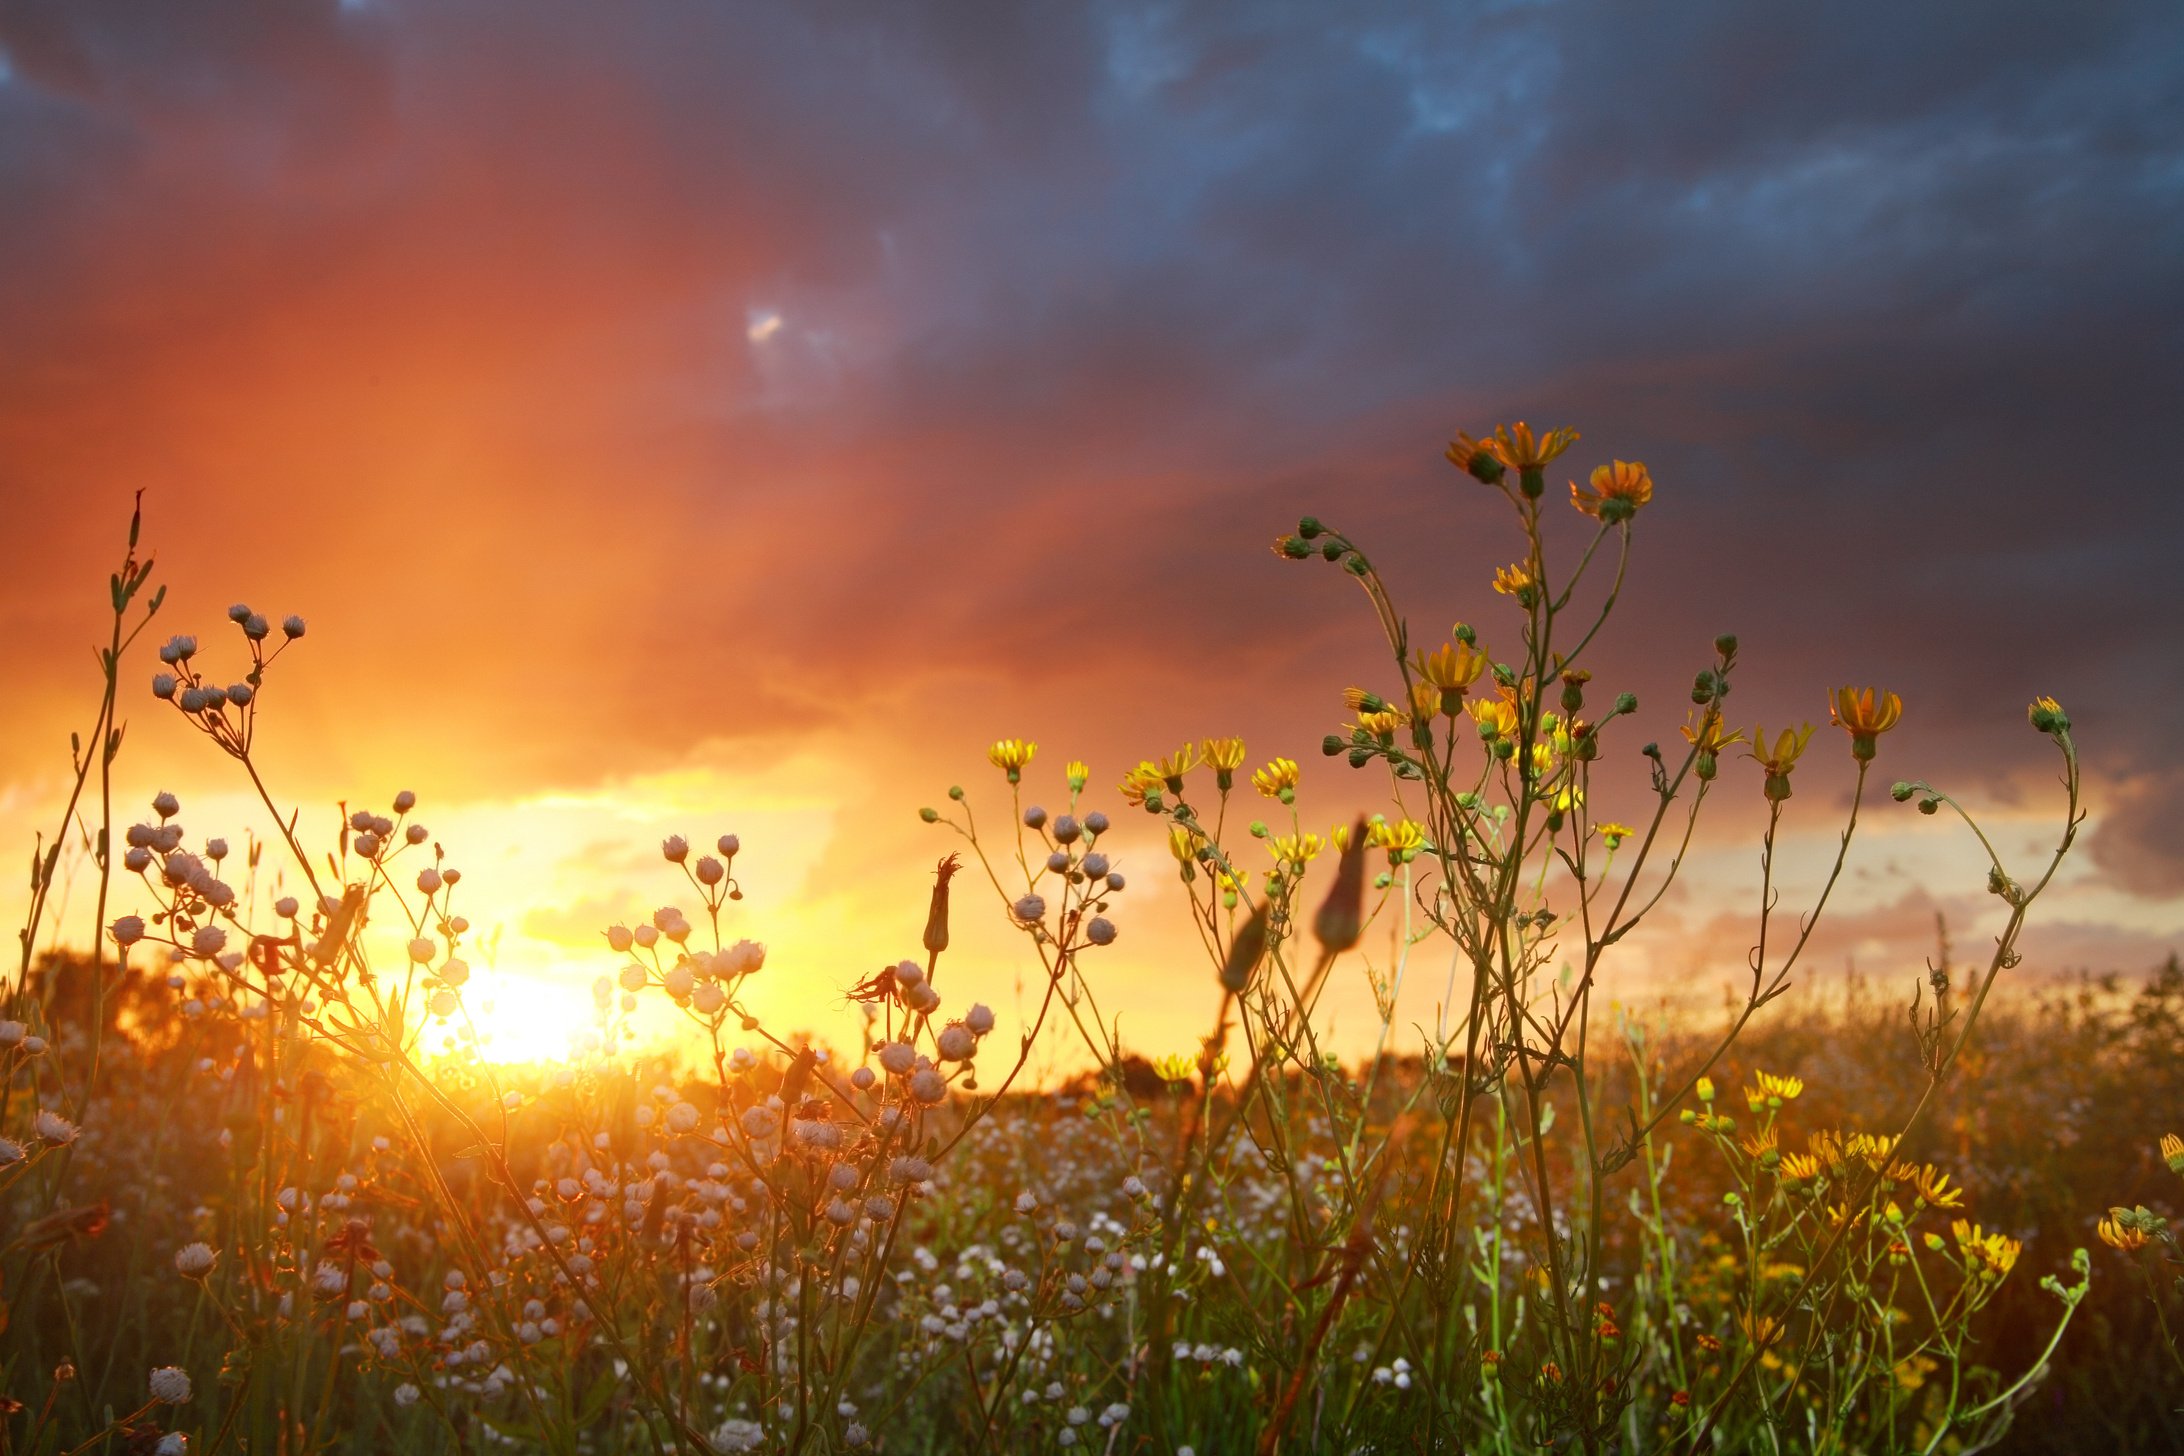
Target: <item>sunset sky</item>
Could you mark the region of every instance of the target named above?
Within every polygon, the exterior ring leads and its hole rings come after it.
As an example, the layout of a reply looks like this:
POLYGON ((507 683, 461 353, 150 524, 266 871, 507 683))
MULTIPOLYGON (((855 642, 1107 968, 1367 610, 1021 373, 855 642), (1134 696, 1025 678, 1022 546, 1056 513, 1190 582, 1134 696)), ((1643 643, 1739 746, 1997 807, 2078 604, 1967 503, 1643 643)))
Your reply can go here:
MULTIPOLYGON (((956 844, 915 814, 959 782, 997 825, 1006 791, 982 750, 1004 734, 1037 739, 1036 796, 1058 804, 1063 761, 1090 760, 1096 806, 1135 760, 1216 732, 1304 760, 1306 818, 1322 830, 1371 795, 1318 749, 1348 682, 1378 680, 1370 614, 1338 572, 1278 562, 1266 545, 1308 509, 1361 538, 1427 632, 1461 617, 1514 644, 1513 611, 1486 583, 1521 547, 1505 505, 1440 458, 1449 435, 1520 417, 1584 430, 1566 465, 1642 459, 1656 481, 1601 685, 1640 694, 1641 724, 1614 751, 1674 736, 1690 677, 1724 629, 1745 644, 1734 720, 1824 719, 1829 686, 1878 682, 1907 701, 1880 775, 1934 778, 1993 810, 2005 854, 2053 834, 2055 759, 2023 717, 2038 692, 2068 705, 2088 764, 2091 835, 2027 938, 2027 972, 2147 968, 2184 941, 2184 615, 2174 426, 2184 397, 2184 11, 2162 6, 1695 6, 1668 13, 1594 5, 1228 6, 333 4, 185 7, 28 1, 0 8, 0 629, 11 700, 0 746, 0 832, 17 867, 65 792, 68 734, 91 720, 105 588, 137 489, 170 599, 160 622, 235 660, 231 600, 311 622, 269 683, 262 736, 269 783, 325 839, 337 799, 381 807, 401 787, 473 880, 467 910, 498 944, 511 1041, 580 1008, 609 958, 598 932, 675 897, 658 840, 738 832, 747 897, 731 930, 772 947, 759 1004, 784 1021, 838 1030, 840 985, 916 948, 933 861, 956 844)), ((1908 994, 1943 910, 1968 953, 1993 919, 1963 836, 1883 801, 1811 969, 1908 994)), ((1749 942, 1759 775, 1733 760, 1714 827, 1616 994, 1716 1001, 1749 942)), ((1213 1010, 1160 843, 1129 821, 1121 938, 1098 970, 1145 1051, 1179 1050, 1213 1010)), ((264 831, 237 773, 149 696, 150 642, 128 675, 124 800, 175 788, 193 833, 264 831)), ((1795 800, 1791 908, 1838 827, 1851 764, 1825 727, 1795 800)), ((1000 927, 965 935, 956 987, 1011 1009, 1028 956, 1000 927)))

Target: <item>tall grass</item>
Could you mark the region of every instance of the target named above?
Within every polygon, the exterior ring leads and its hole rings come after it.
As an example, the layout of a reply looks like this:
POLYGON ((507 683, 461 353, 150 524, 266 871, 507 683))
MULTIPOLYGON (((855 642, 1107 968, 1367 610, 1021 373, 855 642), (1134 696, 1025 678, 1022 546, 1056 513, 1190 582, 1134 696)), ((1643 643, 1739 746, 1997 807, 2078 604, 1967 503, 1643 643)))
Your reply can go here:
POLYGON ((1321 836, 1307 828, 1296 760, 1248 761, 1240 739, 1194 739, 1103 791, 1014 738, 988 750, 998 793, 957 791, 922 817, 948 835, 915 955, 849 990, 867 1012, 860 1046, 823 1048, 751 1014, 745 992, 766 965, 736 879, 737 838, 661 846, 682 907, 604 931, 595 1055, 554 1069, 427 1053, 429 1027, 465 1021, 471 935, 459 872, 403 794, 319 832, 264 776, 254 750, 268 679, 305 624, 232 611, 246 667, 225 684, 194 637, 169 639, 152 687, 262 801, 274 838, 192 845, 171 797, 115 840, 108 802, 124 656, 159 604, 132 525, 78 798, 97 780, 102 829, 80 833, 107 955, 32 957, 78 805, 35 857, 32 911, 6 1017, 0 1220, 6 1449, 683 1451, 1971 1451, 2005 1441, 2012 1422, 2104 1421, 2132 1439, 2176 1434, 2173 1346, 2129 1344, 2174 1298, 2151 1137, 2173 1097, 2178 984, 2028 1003, 2017 939, 2084 818, 2068 715, 2044 698, 2027 715, 2063 772, 2052 851, 2035 865, 2005 863, 1964 804, 1924 779, 1868 787, 1898 696, 1844 687, 1829 696, 1856 783, 1831 874, 1810 906, 1780 907, 1773 864, 1817 730, 1731 728, 1734 637, 1705 653, 1672 751, 1643 740, 1638 702, 1591 681, 1653 483, 1641 465, 1613 461, 1570 490, 1588 538, 1565 567, 1542 520, 1546 469, 1577 437, 1514 426, 1450 446, 1451 461, 1514 520, 1499 652, 1471 627, 1418 636, 1359 542, 1308 518, 1275 549, 1355 579, 1386 640, 1325 754, 1379 780, 1388 810, 1321 836), (1879 1037, 1863 1002, 1785 1017, 1782 1003, 1876 799, 1956 818, 1986 851, 2004 926, 1983 965, 1934 963, 1879 1037), (1717 790, 1764 797, 1748 987, 1708 1034, 1601 1003, 1600 980, 1673 884, 1717 790), (1102 844, 1121 813, 1152 815, 1165 831, 1208 964, 1174 984, 1208 1010, 1197 1053, 1149 1063, 1128 1049, 1100 966, 1129 887, 1102 844), (953 922, 989 896, 1045 971, 1023 1025, 951 999, 953 922), (1374 1054, 1347 1066, 1329 1050, 1323 995, 1334 977, 1364 975, 1380 1008, 1374 1054), (1610 753, 1641 757, 1652 789, 1642 823, 1595 818, 1593 767, 1610 753), (658 997, 690 1024, 675 1057, 622 1053, 626 1019, 658 997), (1062 1088, 1032 1086, 1031 1057, 1049 1036, 1074 1038, 1094 1073, 1062 1088), (2140 1274, 2094 1286, 2084 1237, 2111 1198, 2100 1233, 2140 1274), (1398 1022, 1404 985, 1440 990, 1431 1027, 1398 1022), (2061 1038, 2079 1091, 2063 1097, 2047 1043, 2061 1038))

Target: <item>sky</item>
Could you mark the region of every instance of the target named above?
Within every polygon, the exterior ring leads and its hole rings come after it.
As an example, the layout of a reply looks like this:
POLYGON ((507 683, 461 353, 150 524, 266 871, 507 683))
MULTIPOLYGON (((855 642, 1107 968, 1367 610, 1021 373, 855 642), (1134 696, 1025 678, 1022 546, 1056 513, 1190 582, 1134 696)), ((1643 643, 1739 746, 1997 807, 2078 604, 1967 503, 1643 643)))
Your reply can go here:
MULTIPOLYGON (((1266 545, 1308 510, 1364 541, 1415 622, 1514 629, 1487 581, 1520 547, 1504 506, 1441 459, 1448 437, 1517 417, 1584 431, 1566 466, 1642 459, 1656 481, 1599 679, 1641 696, 1640 738, 1673 738, 1688 680, 1723 629, 1744 643, 1734 719, 1822 721, 1829 686, 1878 682, 1907 701, 1879 770, 1943 783, 1989 814, 2006 856, 2054 837, 2054 756, 2023 721, 2035 693, 2066 702, 2087 762, 2089 830, 2028 938, 2026 975, 2151 967, 2184 940, 2180 527, 2170 431, 2184 371, 2184 12, 2160 5, 1679 6, 1672 15, 1604 4, 1241 6, 232 4, 182 8, 19 0, 0 9, 0 625, 13 692, 0 753, 0 834, 21 849, 59 818, 70 733, 92 714, 106 574, 139 489, 172 629, 231 654, 230 601, 312 624, 268 684, 260 756, 277 800, 317 825, 408 788, 468 879, 507 1045, 539 1046, 613 965, 599 932, 678 897, 658 840, 738 832, 745 897, 729 929, 771 947, 758 1002, 771 1019, 835 1030, 842 984, 916 948, 933 861, 957 844, 915 814, 960 782, 991 827, 1009 812, 983 746, 1005 735, 1039 742, 1029 790, 1057 803, 1066 758, 1093 764, 1093 805, 1131 763, 1210 733, 1305 761, 1305 820, 1324 829, 1373 793, 1315 750, 1347 683, 1382 675, 1366 603, 1336 572, 1280 563, 1266 545)), ((1966 953, 1994 922, 1975 845, 1902 809, 1871 814, 1809 969, 1908 990, 1944 916, 1966 953)), ((1753 765, 1736 761, 1684 879, 1610 991, 1633 1005, 1718 1000, 1750 944, 1760 795, 1753 765)), ((1136 873, 1098 975, 1134 1046, 1186 1047, 1214 1004, 1159 842, 1133 822, 1116 839, 1136 873)), ((121 798, 175 788, 193 834, 268 830, 237 771, 148 694, 149 656, 129 669, 121 798)), ((1804 770, 1784 859, 1793 905, 1817 887, 1847 800, 1850 764, 1838 738, 1804 770)), ((1002 926, 963 931, 961 985, 1014 1014, 1031 961, 1002 926)), ((1354 1032, 1370 1002, 1356 977, 1334 1003, 1354 1032)))

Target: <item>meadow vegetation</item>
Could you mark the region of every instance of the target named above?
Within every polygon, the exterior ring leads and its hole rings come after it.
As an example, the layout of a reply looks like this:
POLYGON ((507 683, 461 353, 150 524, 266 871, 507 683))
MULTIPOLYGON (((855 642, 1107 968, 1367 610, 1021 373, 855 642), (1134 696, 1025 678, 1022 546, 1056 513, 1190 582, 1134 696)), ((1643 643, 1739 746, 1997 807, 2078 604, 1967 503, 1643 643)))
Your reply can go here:
POLYGON ((767 910, 742 900, 734 833, 660 846, 668 903, 601 936, 596 1033, 566 1066, 496 1065, 467 1033, 472 931, 459 862, 406 791, 323 820, 283 801, 253 751, 268 680, 307 628, 236 605, 228 650, 172 635, 147 675, 131 653, 162 607, 132 521, 91 728, 73 745, 74 796, 31 859, 32 906, 0 1031, 0 1452, 887 1452, 1908 1451, 2164 1449, 2184 1436, 2175 1203, 2184 982, 2174 962, 2142 984, 2029 979, 2018 938, 2084 822, 2078 755, 2065 709, 2036 698, 2025 740, 2057 765, 2052 848, 2036 863, 2007 862, 1944 783, 1876 775, 1902 699, 1874 687, 1828 693, 1830 726, 1746 727, 1730 713, 1739 644, 1716 638, 1667 727, 1591 675, 1654 484, 1642 464, 1611 460, 1568 491, 1585 531, 1572 561, 1550 553, 1546 473, 1578 435, 1511 425, 1449 446, 1464 507, 1505 513, 1516 558, 1480 589, 1497 627, 1415 630, 1360 543, 1310 517, 1275 543, 1283 560, 1354 579, 1386 639, 1313 766, 1198 737, 1106 784, 1016 738, 991 745, 989 777, 920 811, 938 840, 931 889, 905 911, 905 958, 857 985, 862 1043, 823 1047, 750 1011, 767 910), (1821 1005, 1805 955, 1869 815, 1950 815, 1984 850, 2000 925, 1992 946, 1821 1005), (1681 870, 1716 792, 1765 804, 1747 986, 1717 1020, 1646 1016, 1606 989, 1681 870), (1168 982, 1206 1016, 1198 1047, 1151 1060, 1125 1044, 1102 960, 1127 923, 1131 889, 1109 838, 1124 814, 1155 821, 1182 884, 1205 962, 1168 982), (237 845, 190 835, 181 799, 114 803, 111 772, 146 675, 158 704, 204 733, 208 767, 259 796, 273 833, 237 845), (953 929, 970 914, 1005 916, 1040 969, 1021 1025, 951 994, 953 929), (1833 867, 1811 904, 1782 906, 1774 857, 1816 771, 1851 784, 1833 867), (85 951, 35 956, 71 844, 84 856, 98 936, 85 951), (1380 1012, 1374 1053, 1345 1062, 1327 1046, 1326 991, 1336 977, 1365 978, 1380 1012), (1594 766, 1611 755, 1643 766, 1646 812, 1627 825, 1595 816, 1594 766), (689 1031, 678 1051, 632 1051, 623 1031, 648 1000, 670 1004, 689 1031), (1321 833, 1308 783, 1349 801, 1368 780, 1386 810, 1321 833), (1032 1056, 1053 1037, 1075 1044, 1085 1076, 1040 1085, 1032 1056), (1404 985, 1436 989, 1430 1025, 1397 1016, 1404 985))

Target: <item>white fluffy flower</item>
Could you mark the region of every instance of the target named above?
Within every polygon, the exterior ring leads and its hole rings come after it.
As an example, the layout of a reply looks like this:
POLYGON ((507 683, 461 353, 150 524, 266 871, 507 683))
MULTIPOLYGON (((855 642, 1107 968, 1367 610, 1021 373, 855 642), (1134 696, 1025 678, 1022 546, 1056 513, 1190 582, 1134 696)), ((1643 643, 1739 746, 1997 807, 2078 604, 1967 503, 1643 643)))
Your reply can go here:
POLYGON ((191 1398, 192 1388, 189 1374, 178 1366, 157 1367, 150 1372, 148 1383, 150 1397, 154 1402, 168 1404, 183 1404, 191 1398))
POLYGON ((128 915, 115 919, 110 928, 111 934, 117 944, 127 946, 133 944, 142 938, 146 929, 145 921, 140 916, 128 915))
POLYGON ((175 1267, 179 1273, 188 1278, 200 1278, 209 1272, 216 1261, 216 1253, 208 1244, 199 1241, 186 1244, 176 1251, 174 1258, 175 1267))
POLYGON ((197 928, 192 936, 191 947, 196 954, 207 957, 214 957, 225 947, 227 939, 226 931, 218 925, 205 925, 197 928))
POLYGON ((37 1136, 48 1143, 59 1144, 72 1143, 78 1136, 78 1127, 66 1118, 48 1109, 40 1109, 33 1118, 33 1128, 37 1136))

